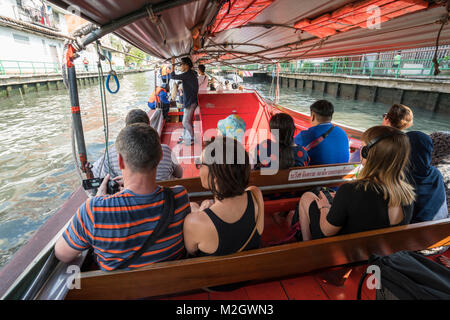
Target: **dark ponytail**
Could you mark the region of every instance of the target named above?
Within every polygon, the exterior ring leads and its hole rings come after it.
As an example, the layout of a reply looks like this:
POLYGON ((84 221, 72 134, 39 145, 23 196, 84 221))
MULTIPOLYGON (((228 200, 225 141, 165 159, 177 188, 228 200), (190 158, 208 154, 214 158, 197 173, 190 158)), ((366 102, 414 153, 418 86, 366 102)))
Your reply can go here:
POLYGON ((287 114, 283 113, 279 113, 271 117, 269 124, 271 130, 275 129, 279 129, 279 169, 286 169, 291 167, 295 165, 295 161, 292 147, 293 145, 293 136, 295 131, 295 127, 294 122, 291 116, 287 114))

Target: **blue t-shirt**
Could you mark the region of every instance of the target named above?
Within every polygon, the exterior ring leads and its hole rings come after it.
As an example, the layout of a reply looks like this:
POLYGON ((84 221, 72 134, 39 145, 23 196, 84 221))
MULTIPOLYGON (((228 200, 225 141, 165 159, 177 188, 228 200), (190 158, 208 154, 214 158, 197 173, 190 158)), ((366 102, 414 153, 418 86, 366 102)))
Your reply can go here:
MULTIPOLYGON (((308 151, 309 156, 311 161, 310 161, 309 165, 317 165, 341 163, 348 163, 349 159, 349 140, 344 130, 336 126, 331 132, 320 144, 308 151)), ((307 130, 302 131, 294 138, 294 142, 297 144, 305 147, 330 129, 332 125, 331 123, 324 123, 311 127, 307 130)))

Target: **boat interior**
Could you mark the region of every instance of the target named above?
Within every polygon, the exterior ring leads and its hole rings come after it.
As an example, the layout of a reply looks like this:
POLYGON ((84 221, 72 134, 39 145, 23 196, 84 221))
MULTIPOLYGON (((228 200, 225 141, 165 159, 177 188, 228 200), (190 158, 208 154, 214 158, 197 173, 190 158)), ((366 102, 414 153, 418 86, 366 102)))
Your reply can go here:
MULTIPOLYGON (((417 250, 450 242, 447 229, 450 219, 445 222, 420 224, 390 228, 300 243, 290 235, 291 231, 283 219, 279 220, 277 213, 294 210, 302 194, 316 186, 334 187, 355 178, 359 163, 333 165, 300 167, 281 170, 275 175, 263 175, 258 171, 251 172, 250 185, 256 185, 263 191, 264 199, 265 228, 262 237, 262 248, 224 257, 192 258, 177 261, 157 263, 139 270, 106 272, 98 271, 97 263, 87 260, 82 270, 83 289, 69 291, 67 299, 95 299, 107 284, 109 293, 101 295, 105 299, 135 299, 139 298, 178 299, 239 299, 247 295, 249 299, 258 299, 276 298, 258 292, 278 292, 278 299, 301 298, 295 295, 289 295, 285 288, 289 287, 297 294, 303 290, 318 294, 317 298, 332 297, 329 287, 342 298, 352 299, 356 297, 355 281, 362 275, 366 261, 372 252, 387 254, 403 249, 417 250), (250 281, 241 287, 229 292, 212 293, 199 289, 209 286, 241 282, 250 281), (353 271, 351 285, 342 285, 353 271)), ((210 192, 202 187, 193 159, 200 156, 202 143, 216 134, 217 122, 231 114, 239 115, 255 131, 268 128, 268 121, 273 113, 284 112, 276 106, 269 107, 256 92, 241 92, 207 93, 199 95, 199 107, 196 113, 194 125, 196 140, 193 146, 181 146, 176 143, 182 126, 177 120, 177 114, 168 113, 175 121, 162 124, 161 141, 174 149, 182 147, 180 157, 186 161, 182 165, 186 173, 182 179, 160 182, 164 186, 183 185, 188 190, 190 201, 198 202, 211 197, 210 192)), ((308 128, 308 116, 293 112, 297 130, 308 128)), ((350 128, 348 134, 353 141, 351 151, 358 150, 358 131, 350 128)), ((248 135, 245 139, 245 146, 248 151, 259 141, 257 135, 248 135)), ((367 291, 364 295, 367 299, 374 298, 374 293, 367 291)))
MULTIPOLYGON (((135 270, 105 272, 97 270, 87 250, 72 264, 81 267, 81 289, 68 290, 65 284, 70 275, 66 271, 68 266, 55 258, 53 246, 76 210, 88 198, 81 186, 67 201, 34 235, 0 272, 0 296, 4 299, 159 299, 355 299, 359 278, 366 270, 367 261, 371 254, 387 255, 402 250, 421 250, 450 244, 450 219, 420 223, 302 242, 288 238, 290 228, 275 218, 275 213, 294 210, 303 192, 318 186, 334 187, 353 179, 359 170, 356 162, 323 166, 297 167, 279 171, 276 175, 265 175, 258 171, 252 172, 250 182, 261 189, 265 198, 265 223, 262 248, 220 257, 192 258, 155 264, 135 270), (201 288, 245 281, 241 288, 228 292, 207 292, 201 288)), ((195 63, 232 65, 257 63, 272 64, 298 59, 341 56, 431 46, 441 43, 450 43, 450 28, 443 28, 450 8, 443 0, 373 0, 303 1, 300 6, 298 0, 243 0, 221 1, 197 0, 140 0, 132 1, 110 0, 50 0, 54 5, 70 11, 75 7, 79 15, 93 24, 74 31, 72 39, 65 48, 73 119, 81 123, 74 61, 76 53, 111 32, 145 52, 166 61, 190 55, 195 63), (379 6, 381 29, 362 23, 370 17, 369 6, 379 6)), ((215 135, 218 121, 232 114, 240 116, 252 132, 243 138, 246 151, 251 151, 259 140, 258 130, 267 129, 270 116, 281 111, 293 116, 297 132, 309 127, 309 117, 288 108, 265 102, 257 92, 249 90, 199 93, 199 106, 194 117, 195 144, 191 146, 176 144, 183 128, 177 111, 169 113, 171 120, 164 122, 159 110, 151 114, 152 126, 160 132, 161 141, 174 150, 184 171, 183 179, 160 182, 166 186, 181 184, 188 190, 190 201, 200 201, 212 195, 201 186, 195 162, 201 155, 203 142, 215 135)), ((357 159, 361 145, 361 131, 341 125, 349 137, 351 159, 357 159)), ((363 299, 374 299, 375 292, 364 288, 363 299)), ((86 159, 79 159, 84 168, 86 159)), ((85 144, 77 140, 79 148, 85 144)))

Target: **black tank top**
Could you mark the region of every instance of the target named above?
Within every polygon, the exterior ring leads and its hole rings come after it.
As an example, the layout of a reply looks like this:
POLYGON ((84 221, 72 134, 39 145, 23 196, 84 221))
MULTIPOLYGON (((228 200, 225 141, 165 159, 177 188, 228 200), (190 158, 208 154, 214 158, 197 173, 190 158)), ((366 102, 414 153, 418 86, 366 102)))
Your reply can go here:
MULTIPOLYGON (((247 191, 248 204, 246 210, 240 219, 233 223, 227 223, 221 219, 209 208, 204 210, 204 211, 209 217, 213 223, 218 233, 218 249, 213 253, 205 253, 199 250, 197 254, 199 256, 220 256, 235 253, 243 246, 250 236, 256 224, 255 217, 255 208, 252 197, 251 192, 247 191)), ((261 241, 261 237, 256 229, 252 238, 243 250, 244 251, 259 248, 261 241)))

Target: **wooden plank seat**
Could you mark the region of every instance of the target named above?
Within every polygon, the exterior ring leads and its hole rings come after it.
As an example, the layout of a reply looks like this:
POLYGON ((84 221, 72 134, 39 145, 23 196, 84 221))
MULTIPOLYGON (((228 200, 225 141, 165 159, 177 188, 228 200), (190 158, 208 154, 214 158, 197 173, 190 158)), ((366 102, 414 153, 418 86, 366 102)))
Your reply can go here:
MULTIPOLYGON (((351 181, 355 176, 358 170, 359 163, 347 163, 345 164, 324 165, 303 167, 295 167, 288 169, 279 171, 273 175, 265 175, 256 170, 251 172, 249 185, 258 186, 262 191, 264 195, 270 195, 276 193, 280 193, 292 191, 301 191, 308 190, 316 186, 329 186, 327 187, 337 186, 345 182, 351 181)), ((191 201, 198 201, 212 197, 211 192, 202 187, 201 182, 199 177, 164 181, 157 182, 163 186, 169 186, 182 185, 189 191, 189 197, 191 201)))
MULTIPOLYGON (((81 289, 70 290, 66 299, 136 299, 185 292, 205 287, 251 280, 259 281, 297 275, 325 268, 365 261, 374 253, 385 255, 404 250, 418 250, 450 243, 450 219, 382 229, 303 242, 297 242, 251 250, 226 256, 217 257, 195 258, 158 263, 137 270, 104 272, 98 270, 81 273, 81 289)), ((297 168, 281 171, 275 176, 263 176, 256 172, 252 172, 251 179, 253 183, 261 188, 265 194, 283 191, 303 191, 315 185, 336 185, 354 177, 355 169, 348 165, 340 165, 297 168)), ((210 197, 202 187, 198 178, 163 182, 166 186, 180 184, 188 189, 191 201, 195 201, 210 197)), ((266 217, 273 212, 293 209, 298 202, 298 197, 265 201, 266 217)))
POLYGON ((401 250, 416 250, 450 244, 450 218, 439 221, 435 221, 388 228, 303 242, 299 242, 247 251, 226 256, 216 257, 194 258, 169 262, 158 263, 144 268, 130 271, 116 271, 108 272, 98 271, 82 272, 81 277, 81 289, 70 290, 66 299, 134 299, 164 295, 189 291, 205 287, 251 280, 279 279, 283 277, 303 274, 314 270, 364 261, 372 254, 388 255, 401 250))

